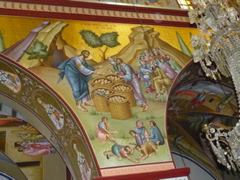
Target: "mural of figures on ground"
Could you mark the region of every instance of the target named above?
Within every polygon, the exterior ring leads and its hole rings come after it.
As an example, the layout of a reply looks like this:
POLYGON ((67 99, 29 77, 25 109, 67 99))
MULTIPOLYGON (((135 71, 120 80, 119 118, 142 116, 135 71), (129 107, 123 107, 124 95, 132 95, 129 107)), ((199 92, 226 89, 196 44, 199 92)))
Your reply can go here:
MULTIPOLYGON (((183 68, 191 59, 180 47, 179 39, 176 35, 176 31, 189 45, 190 33, 195 33, 195 29, 149 26, 142 26, 129 24, 103 23, 53 20, 44 22, 40 19, 35 19, 34 23, 41 24, 39 32, 33 35, 35 40, 28 41, 30 51, 35 41, 40 39, 48 54, 47 58, 40 64, 37 59, 28 60, 29 55, 23 51, 15 61, 30 70, 56 91, 79 120, 78 125, 86 136, 78 139, 91 144, 89 149, 81 149, 81 144, 75 143, 88 162, 90 162, 89 151, 94 151, 100 168, 107 168, 141 164, 157 164, 161 165, 172 161, 171 155, 166 138, 166 129, 165 114, 166 102, 170 88, 183 68), (127 158, 108 158, 103 154, 107 150, 111 150, 114 144, 127 146, 135 152, 130 155, 128 147, 126 153, 132 161, 127 158), (136 132, 138 140, 136 142, 134 133, 128 133, 132 130, 136 132), (141 145, 140 149, 136 150, 135 145, 141 145), (157 145, 158 150, 153 148, 157 145)), ((42 89, 35 88, 32 94, 24 94, 24 101, 28 106, 31 102, 34 109, 59 136, 59 139, 65 148, 72 148, 69 157, 75 157, 76 153, 73 149, 73 142, 69 136, 76 128, 72 127, 70 118, 66 118, 62 105, 53 96, 42 89)), ((15 47, 8 47, 8 53, 12 53, 15 47)), ((97 173, 92 170, 93 164, 89 163, 93 175, 97 173)), ((26 19, 26 23, 31 23, 31 19, 26 19)), ((25 78, 24 83, 32 82, 25 78)), ((76 136, 83 136, 79 132, 76 136)))

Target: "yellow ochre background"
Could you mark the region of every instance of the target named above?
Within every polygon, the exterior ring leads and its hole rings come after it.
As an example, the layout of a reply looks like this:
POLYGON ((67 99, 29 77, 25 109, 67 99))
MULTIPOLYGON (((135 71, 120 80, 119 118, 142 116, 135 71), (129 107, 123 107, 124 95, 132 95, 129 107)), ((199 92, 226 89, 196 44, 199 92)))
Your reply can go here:
MULTIPOLYGON (((47 21, 52 22, 61 21, 69 25, 63 30, 63 39, 69 44, 76 48, 79 52, 84 49, 90 50, 93 59, 99 62, 99 49, 89 47, 84 41, 79 33, 82 30, 90 30, 99 35, 104 34, 102 33, 119 32, 118 41, 121 45, 113 48, 107 51, 107 57, 118 53, 123 47, 129 43, 129 39, 128 37, 131 33, 131 28, 136 27, 141 25, 133 24, 128 24, 97 22, 92 22, 69 20, 61 20, 49 19, 33 18, 6 16, 0 16, 0 31, 2 32, 6 48, 8 48, 29 35, 30 31, 35 28, 40 26, 42 22, 47 21)), ((168 43, 172 46, 181 51, 179 44, 177 40, 176 32, 178 32, 191 51, 192 49, 190 43, 190 33, 194 34, 198 34, 198 30, 194 28, 186 28, 162 26, 159 22, 159 26, 144 25, 142 26, 149 26, 154 28, 154 30, 160 33, 160 39, 168 43)))

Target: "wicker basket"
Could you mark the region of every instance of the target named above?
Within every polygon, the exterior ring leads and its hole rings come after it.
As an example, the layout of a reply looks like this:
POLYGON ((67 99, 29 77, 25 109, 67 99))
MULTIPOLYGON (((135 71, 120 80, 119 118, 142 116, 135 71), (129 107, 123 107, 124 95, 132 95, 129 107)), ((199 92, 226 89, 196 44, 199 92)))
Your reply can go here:
POLYGON ((124 83, 118 83, 116 84, 111 88, 115 95, 120 95, 125 97, 129 100, 130 106, 131 107, 135 107, 136 105, 136 101, 134 97, 134 93, 133 92, 132 87, 124 83))
POLYGON ((128 99, 122 96, 118 95, 113 95, 108 98, 108 101, 111 114, 111 117, 115 119, 123 120, 127 119, 132 118, 132 114, 129 101, 128 100, 128 99), (116 100, 117 97, 118 100, 118 98, 122 99, 120 101, 116 100))
POLYGON ((105 88, 100 88, 93 90, 91 94, 91 96, 93 100, 95 106, 95 110, 101 112, 110 112, 109 104, 108 101, 108 97, 112 95, 113 93, 113 91, 105 88))
POLYGON ((97 78, 93 80, 92 80, 91 84, 94 89, 100 88, 104 88, 111 89, 111 88, 114 84, 112 80, 105 78, 97 78))
POLYGON ((114 74, 110 74, 106 76, 106 78, 114 82, 115 83, 125 83, 124 78, 118 75, 114 74))

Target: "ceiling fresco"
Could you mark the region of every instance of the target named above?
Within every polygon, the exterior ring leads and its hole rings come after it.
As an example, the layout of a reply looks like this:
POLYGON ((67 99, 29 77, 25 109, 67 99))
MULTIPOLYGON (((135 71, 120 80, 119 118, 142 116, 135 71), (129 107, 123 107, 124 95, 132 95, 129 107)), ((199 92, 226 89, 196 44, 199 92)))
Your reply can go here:
POLYGON ((186 66, 185 66, 172 86, 171 92, 169 94, 167 109, 167 115, 169 127, 169 137, 172 151, 173 150, 179 151, 197 160, 211 171, 217 179, 226 179, 230 178, 234 179, 238 179, 238 173, 228 171, 227 169, 217 162, 215 155, 209 147, 210 145, 204 132, 204 125, 212 123, 217 126, 234 127, 238 121, 238 107, 234 87, 231 78, 221 77, 221 80, 212 80, 211 78, 207 78, 200 67, 195 63, 191 62, 186 66))
MULTIPOLYGON (((141 172, 175 169, 167 140, 165 114, 166 102, 170 88, 182 68, 191 60, 190 35, 199 32, 196 29, 137 25, 113 23, 99 23, 79 21, 10 17, 0 17, 5 26, 1 26, 1 41, 2 53, 5 57, 1 63, 1 91, 6 94, 12 95, 28 109, 34 112, 52 132, 55 138, 47 137, 48 141, 52 143, 65 162, 70 160, 76 171, 80 171, 75 175, 83 179, 90 179, 98 176, 96 171, 93 167, 99 166, 102 176, 127 174, 141 172), (82 157, 86 159, 84 166, 76 162, 76 157, 82 157), (30 76, 23 72, 24 68, 35 74, 30 76), (5 64, 7 58, 13 60, 12 65, 5 64), (20 65, 23 69, 14 68, 16 64, 20 65), (34 77, 40 78, 39 82, 33 81, 34 77), (67 149, 67 159, 64 153, 67 149), (57 148, 59 142, 61 150, 57 148), (88 170, 83 173, 83 168, 88 170)), ((37 123, 33 126, 41 132, 37 123)))

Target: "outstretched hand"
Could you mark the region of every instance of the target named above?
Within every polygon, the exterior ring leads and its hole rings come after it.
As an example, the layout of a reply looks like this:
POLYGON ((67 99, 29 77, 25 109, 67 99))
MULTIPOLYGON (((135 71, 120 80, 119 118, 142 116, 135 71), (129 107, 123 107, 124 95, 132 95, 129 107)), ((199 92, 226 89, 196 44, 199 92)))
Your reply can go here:
POLYGON ((102 76, 100 75, 105 75, 105 73, 101 72, 96 72, 96 74, 102 76))
POLYGON ((104 67, 101 65, 97 66, 95 66, 95 69, 99 69, 104 67))

